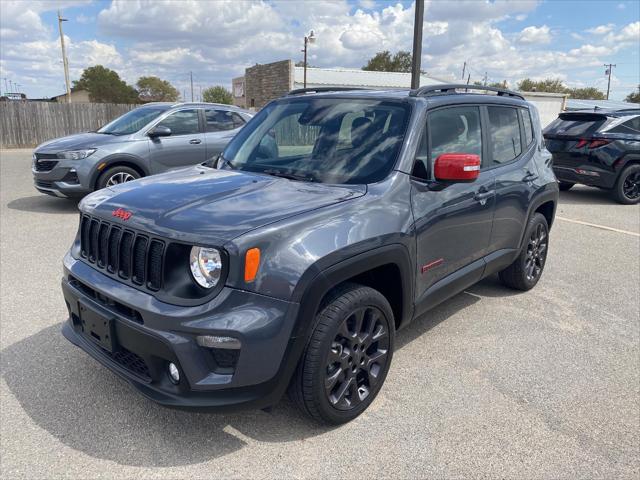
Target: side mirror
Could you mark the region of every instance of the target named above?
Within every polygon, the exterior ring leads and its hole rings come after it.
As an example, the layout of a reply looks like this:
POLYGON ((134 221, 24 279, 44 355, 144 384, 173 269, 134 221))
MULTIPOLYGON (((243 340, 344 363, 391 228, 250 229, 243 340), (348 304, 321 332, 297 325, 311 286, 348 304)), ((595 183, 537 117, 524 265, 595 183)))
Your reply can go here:
POLYGON ((435 180, 447 182, 472 182, 477 179, 480 171, 481 160, 479 156, 474 154, 456 153, 445 153, 436 158, 434 169, 435 180))
POLYGON ((148 132, 148 136, 152 138, 162 137, 166 137, 171 135, 172 133, 170 128, 165 126, 162 126, 158 125, 148 132))

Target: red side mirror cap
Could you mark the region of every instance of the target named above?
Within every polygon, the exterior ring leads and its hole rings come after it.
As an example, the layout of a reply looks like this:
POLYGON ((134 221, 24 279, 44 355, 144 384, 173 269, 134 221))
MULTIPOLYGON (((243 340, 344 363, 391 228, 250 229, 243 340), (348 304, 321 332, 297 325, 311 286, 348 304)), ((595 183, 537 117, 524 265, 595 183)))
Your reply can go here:
POLYGON ((472 182, 478 177, 480 170, 481 160, 479 156, 474 154, 458 153, 445 153, 436 158, 434 169, 434 173, 436 180, 450 182, 472 182))

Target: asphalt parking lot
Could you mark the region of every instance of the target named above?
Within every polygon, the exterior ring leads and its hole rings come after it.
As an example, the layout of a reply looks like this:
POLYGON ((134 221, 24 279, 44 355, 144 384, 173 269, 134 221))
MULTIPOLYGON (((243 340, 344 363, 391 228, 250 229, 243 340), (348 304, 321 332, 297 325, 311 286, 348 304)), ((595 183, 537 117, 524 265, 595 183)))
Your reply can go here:
POLYGON ((142 398, 121 380, 62 338, 59 328, 67 313, 60 293, 61 259, 72 240, 78 224, 75 202, 40 195, 32 186, 29 150, 0 151, 0 263, 1 434, 0 471, 2 478, 210 478, 339 477, 362 478, 471 477, 552 478, 566 477, 637 478, 640 473, 640 206, 618 206, 599 190, 578 187, 561 195, 545 273, 535 290, 520 295, 501 287, 496 278, 490 278, 436 308, 398 335, 394 360, 384 388, 372 407, 354 422, 338 428, 320 428, 303 417, 286 398, 272 412, 252 411, 228 415, 191 413, 164 409, 142 398))

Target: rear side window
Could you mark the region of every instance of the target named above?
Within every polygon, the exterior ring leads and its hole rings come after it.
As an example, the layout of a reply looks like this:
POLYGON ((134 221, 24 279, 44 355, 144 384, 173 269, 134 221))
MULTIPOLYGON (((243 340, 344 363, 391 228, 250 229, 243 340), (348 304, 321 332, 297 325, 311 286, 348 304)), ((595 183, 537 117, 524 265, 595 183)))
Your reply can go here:
POLYGON ((625 134, 640 135, 640 116, 627 120, 627 121, 615 127, 610 130, 611 133, 620 133, 625 134))
POLYGON ((488 130, 490 142, 492 164, 502 164, 511 162, 522 153, 521 135, 517 109, 509 107, 504 107, 488 106, 487 108, 489 121, 488 130))
POLYGON ((478 107, 452 107, 436 110, 428 115, 428 126, 431 148, 430 158, 432 163, 440 155, 447 153, 463 153, 476 154, 482 158, 482 145, 480 123, 480 112, 478 107))
POLYGON ((172 135, 178 135, 195 134, 200 132, 199 128, 198 115, 198 111, 194 109, 192 110, 182 110, 171 114, 159 123, 158 125, 170 128, 172 135))
POLYGON ((224 110, 213 109, 205 110, 206 128, 206 132, 214 132, 232 130, 243 126, 245 122, 237 113, 224 110))
POLYGON ((521 109, 522 118, 524 127, 525 143, 528 147, 532 143, 533 139, 533 128, 530 113, 528 109, 521 109))

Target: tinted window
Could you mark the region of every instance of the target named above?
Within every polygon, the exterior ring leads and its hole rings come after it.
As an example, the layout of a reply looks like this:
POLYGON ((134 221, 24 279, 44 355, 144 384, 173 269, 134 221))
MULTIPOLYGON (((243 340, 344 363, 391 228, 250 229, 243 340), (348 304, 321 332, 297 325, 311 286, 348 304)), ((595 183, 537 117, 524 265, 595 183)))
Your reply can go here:
POLYGON ((561 135, 572 136, 589 135, 595 132, 606 120, 606 116, 600 114, 580 113, 561 113, 558 118, 545 128, 545 134, 561 135))
POLYGON ((261 110, 254 118, 229 144, 223 154, 230 168, 271 174, 292 176, 304 180, 328 183, 371 183, 379 181, 386 177, 393 167, 403 140, 410 109, 405 103, 374 100, 346 99, 297 98, 272 103, 261 110))
POLYGON ((193 109, 191 110, 182 110, 171 114, 159 123, 158 125, 167 127, 171 129, 172 135, 177 135, 194 134, 199 133, 198 114, 197 110, 193 109))
POLYGON ((428 115, 428 127, 430 138, 432 163, 440 155, 444 153, 467 153, 482 156, 482 146, 480 124, 480 113, 478 107, 452 107, 434 111, 428 115))
POLYGON ((625 134, 640 135, 640 116, 627 120, 627 121, 615 127, 610 130, 611 133, 620 133, 625 134))
POLYGON ((518 118, 517 109, 508 107, 497 107, 487 106, 489 121, 488 130, 491 149, 491 158, 493 164, 502 164, 510 162, 520 155, 522 151, 520 128, 518 118))
POLYGON ((205 110, 206 128, 206 132, 211 132, 231 130, 243 126, 245 122, 237 113, 224 110, 209 109, 205 110))
POLYGON ((523 121, 525 138, 525 142, 528 147, 533 140, 533 128, 530 114, 528 109, 522 109, 521 112, 523 121))

